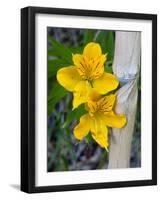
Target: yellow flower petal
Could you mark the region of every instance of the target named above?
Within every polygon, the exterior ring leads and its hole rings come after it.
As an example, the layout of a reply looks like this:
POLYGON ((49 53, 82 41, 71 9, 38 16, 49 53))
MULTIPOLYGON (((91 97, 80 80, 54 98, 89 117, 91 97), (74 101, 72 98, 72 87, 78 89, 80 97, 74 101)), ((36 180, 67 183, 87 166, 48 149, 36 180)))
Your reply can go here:
POLYGON ((110 127, 119 128, 123 128, 121 127, 125 126, 126 122, 126 116, 124 114, 118 115, 116 115, 112 110, 110 113, 105 115, 103 114, 101 117, 105 124, 110 127))
POLYGON ((88 101, 87 104, 87 108, 90 116, 94 116, 98 109, 98 108, 97 104, 93 101, 88 101))
POLYGON ((89 116, 90 115, 86 114, 84 115, 80 118, 80 122, 79 123, 74 129, 74 135, 78 140, 82 140, 88 133, 90 128, 90 123, 89 123, 90 121, 89 116))
POLYGON ((57 73, 57 79, 60 85, 62 85, 66 90, 67 88, 67 90, 72 92, 74 89, 76 85, 81 79, 80 75, 79 74, 76 69, 76 67, 72 66, 68 66, 70 67, 65 67, 60 69, 57 73))
POLYGON ((106 93, 111 91, 117 88, 119 83, 119 82, 116 77, 116 76, 113 75, 108 73, 104 73, 101 77, 95 80, 93 80, 93 87, 97 90, 102 94, 106 94, 106 93))
POLYGON ((99 103, 100 111, 101 112, 105 114, 107 114, 113 109, 115 102, 116 98, 116 94, 112 94, 107 96, 106 96, 100 99, 98 103, 99 103))
POLYGON ((108 145, 108 130, 106 126, 103 121, 102 121, 100 117, 96 116, 98 117, 96 117, 92 119, 91 117, 91 124, 90 122, 91 128, 92 136, 95 141, 103 148, 107 149, 108 145))
POLYGON ((73 62, 75 66, 79 66, 81 64, 82 60, 82 55, 80 54, 73 54, 72 57, 73 62))
POLYGON ((78 72, 82 79, 86 79, 87 77, 88 68, 87 70, 87 64, 84 59, 82 55, 78 54, 74 54, 73 56, 73 60, 74 64, 75 65, 78 72))
POLYGON ((102 51, 100 45, 97 43, 92 42, 88 43, 85 47, 83 52, 83 56, 87 58, 88 59, 96 59, 102 55, 102 51))
POLYGON ((87 81, 81 81, 75 86, 73 96, 74 96, 73 103, 73 109, 77 108, 80 104, 87 102, 89 93, 90 93, 91 87, 90 83, 87 81))
POLYGON ((106 53, 105 55, 103 54, 102 53, 100 45, 97 43, 92 42, 88 44, 87 43, 86 47, 85 47, 82 55, 80 54, 73 54, 73 57, 72 57, 74 64, 77 68, 77 70, 79 74, 84 80, 86 79, 91 80, 96 79, 102 76, 104 72, 104 64, 106 60, 106 53))
POLYGON ((97 79, 101 77, 103 75, 104 71, 104 64, 106 60, 106 55, 102 55, 96 59, 92 60, 91 59, 88 63, 88 67, 90 68, 91 74, 91 79, 97 79))
POLYGON ((97 101, 101 98, 101 94, 96 90, 93 88, 91 88, 89 95, 89 100, 93 101, 97 101))

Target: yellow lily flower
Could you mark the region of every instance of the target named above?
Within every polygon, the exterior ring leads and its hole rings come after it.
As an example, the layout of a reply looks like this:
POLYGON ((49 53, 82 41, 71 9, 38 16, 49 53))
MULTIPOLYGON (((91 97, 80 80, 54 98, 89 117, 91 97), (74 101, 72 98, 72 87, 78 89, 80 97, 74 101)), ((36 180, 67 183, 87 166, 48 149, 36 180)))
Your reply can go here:
POLYGON ((106 54, 102 54, 101 46, 97 43, 91 42, 86 45, 83 51, 83 54, 73 54, 72 58, 74 63, 74 66, 65 67, 60 69, 57 73, 57 79, 60 84, 69 91, 73 92, 74 97, 73 102, 73 108, 77 107, 81 104, 87 102, 87 99, 91 88, 95 88, 97 90, 102 94, 106 94, 106 93, 115 89, 116 89, 119 83, 116 77, 113 75, 109 73, 104 72, 104 64, 106 60, 106 54))
POLYGON ((78 140, 82 140, 89 132, 90 130, 93 139, 103 148, 107 150, 108 146, 108 127, 122 128, 126 123, 126 117, 124 114, 118 115, 115 114, 113 110, 116 98, 116 94, 112 94, 107 96, 100 97, 102 96, 97 92, 93 90, 89 96, 89 100, 86 104, 86 108, 88 111, 88 113, 82 116, 79 123, 74 129, 74 135, 78 140))

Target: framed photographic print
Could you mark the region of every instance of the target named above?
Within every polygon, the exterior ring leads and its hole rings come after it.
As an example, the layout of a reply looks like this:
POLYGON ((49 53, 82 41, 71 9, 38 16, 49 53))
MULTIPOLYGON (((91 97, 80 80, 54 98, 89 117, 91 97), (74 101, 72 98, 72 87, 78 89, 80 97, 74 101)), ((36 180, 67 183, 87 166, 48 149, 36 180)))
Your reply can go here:
POLYGON ((144 14, 98 11, 51 8, 28 7, 21 9, 21 190, 29 193, 40 192, 75 190, 138 186, 157 185, 157 16, 153 14, 144 14))

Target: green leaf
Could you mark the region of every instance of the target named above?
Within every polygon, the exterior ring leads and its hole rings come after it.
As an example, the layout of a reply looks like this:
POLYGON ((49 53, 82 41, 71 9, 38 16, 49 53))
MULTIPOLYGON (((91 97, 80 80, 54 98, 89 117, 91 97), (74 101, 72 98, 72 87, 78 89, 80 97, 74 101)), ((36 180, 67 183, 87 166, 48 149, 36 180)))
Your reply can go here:
POLYGON ((67 168, 69 168, 68 164, 69 165, 67 158, 63 155, 61 157, 63 165, 64 165, 63 169, 66 171, 70 169, 67 168))
POLYGON ((112 65, 111 66, 111 61, 110 61, 108 62, 107 62, 104 69, 105 69, 105 72, 113 74, 112 65))
POLYGON ((113 74, 113 72, 112 67, 106 67, 105 65, 105 72, 112 74, 113 74))
POLYGON ((87 112, 84 107, 84 105, 80 105, 79 107, 73 110, 72 109, 72 113, 71 111, 67 117, 65 124, 64 122, 63 128, 67 127, 73 120, 76 120, 80 119, 81 116, 87 112))
POLYGON ((50 114, 53 110, 57 102, 58 103, 67 93, 67 91, 60 85, 56 82, 54 82, 53 86, 49 93, 48 98, 48 114, 50 114))
POLYGON ((108 54, 110 59, 112 59, 113 61, 114 51, 114 45, 115 47, 114 42, 114 33, 111 31, 109 31, 107 42, 107 52, 109 52, 109 54, 108 54))
POLYGON ((50 43, 52 47, 48 49, 48 56, 56 56, 60 57, 60 58, 65 60, 68 64, 72 64, 72 54, 70 50, 68 50, 70 49, 66 47, 54 39, 53 37, 49 36, 48 35, 48 40, 50 43))
POLYGON ((109 59, 107 60, 113 60, 114 50, 114 32, 112 31, 99 31, 101 32, 97 35, 96 42, 100 43, 101 47, 103 51, 103 53, 107 53, 108 54, 107 58, 109 59))
POLYGON ((72 53, 75 54, 82 54, 83 50, 83 47, 81 46, 77 47, 71 47, 69 48, 72 53))
POLYGON ((103 53, 107 53, 106 43, 108 38, 108 31, 100 31, 96 38, 96 42, 100 43, 102 50, 103 48, 103 53))
POLYGON ((86 137, 87 138, 85 138, 87 143, 90 143, 92 140, 92 136, 90 132, 86 137))
POLYGON ((48 79, 54 76, 54 74, 55 76, 57 72, 60 68, 69 66, 68 62, 64 61, 66 60, 61 59, 49 60, 48 58, 48 79))
POLYGON ((84 45, 86 45, 88 43, 93 41, 95 34, 96 31, 94 30, 85 30, 84 33, 84 45))

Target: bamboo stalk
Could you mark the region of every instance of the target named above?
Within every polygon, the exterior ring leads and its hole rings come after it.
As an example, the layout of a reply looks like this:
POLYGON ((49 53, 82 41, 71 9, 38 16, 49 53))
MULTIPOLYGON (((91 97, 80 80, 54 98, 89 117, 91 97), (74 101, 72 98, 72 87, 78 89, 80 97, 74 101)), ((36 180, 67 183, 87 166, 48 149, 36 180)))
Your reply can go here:
POLYGON ((140 60, 140 49, 141 43, 140 39, 141 36, 139 32, 130 32, 116 31, 115 49, 115 53, 113 67, 114 74, 115 74, 123 85, 118 91, 117 100, 115 110, 116 113, 120 114, 125 113, 127 118, 127 122, 126 126, 120 129, 113 128, 110 140, 109 159, 109 163, 108 168, 129 168, 130 164, 131 144, 134 130, 135 119, 137 104, 138 93, 137 82, 139 72, 140 60))

